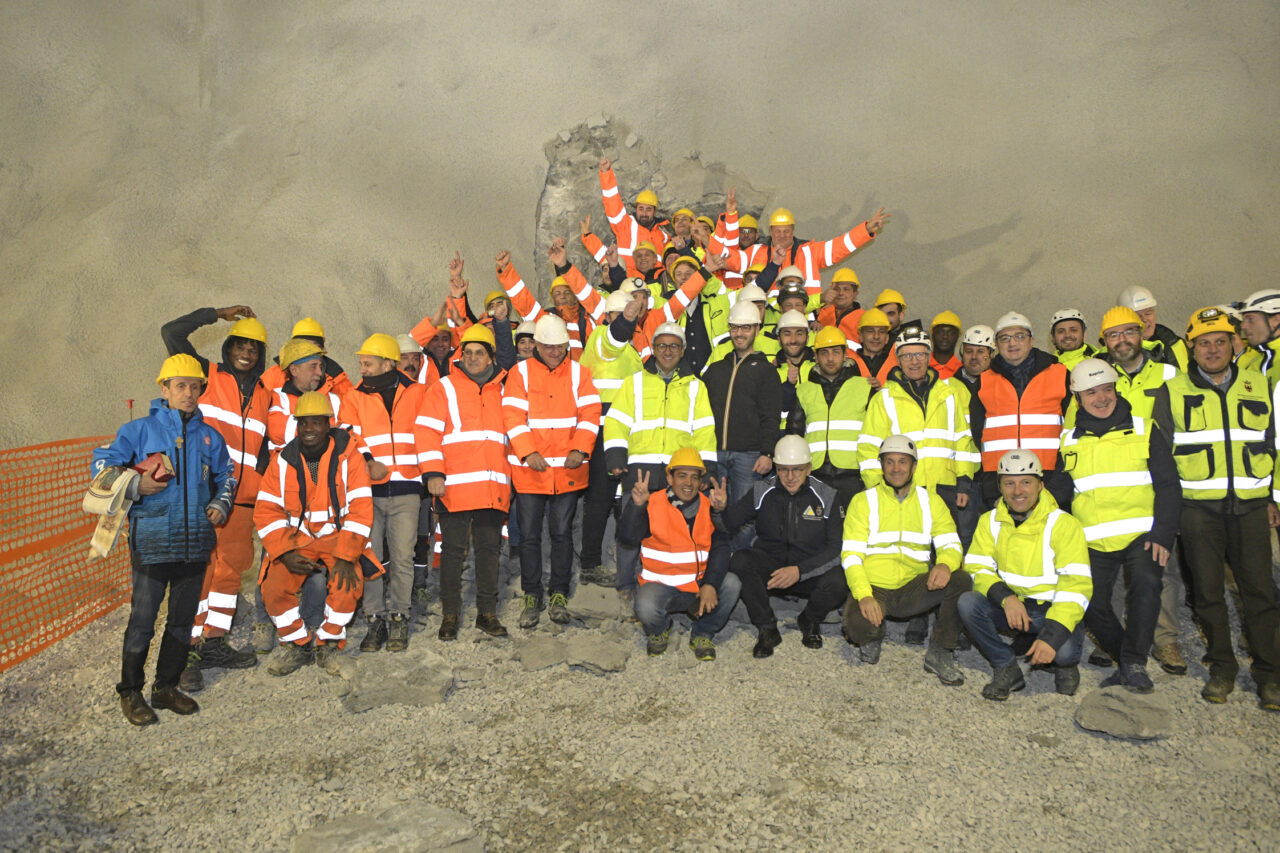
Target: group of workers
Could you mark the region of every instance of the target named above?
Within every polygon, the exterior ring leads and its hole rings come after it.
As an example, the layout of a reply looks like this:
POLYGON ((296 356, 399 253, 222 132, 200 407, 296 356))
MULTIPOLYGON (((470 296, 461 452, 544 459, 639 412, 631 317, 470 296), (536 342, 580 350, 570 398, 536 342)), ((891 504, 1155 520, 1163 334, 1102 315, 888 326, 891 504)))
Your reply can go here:
POLYGON ((842 633, 867 665, 879 661, 887 620, 908 620, 906 642, 927 646, 922 666, 948 686, 965 681, 954 651, 971 641, 993 667, 982 696, 1001 701, 1026 685, 1023 665, 1052 671, 1057 692, 1075 694, 1086 629, 1097 647, 1089 661, 1116 669, 1103 683, 1150 693, 1149 654, 1170 674, 1188 672, 1178 642, 1178 589, 1184 576, 1206 649, 1204 700, 1224 703, 1238 680, 1225 591, 1234 584, 1261 707, 1280 711, 1277 599, 1271 576, 1270 528, 1280 523, 1271 480, 1277 452, 1273 394, 1280 371, 1280 290, 1257 291, 1242 302, 1197 310, 1180 336, 1156 321, 1157 300, 1145 287, 1127 287, 1091 334, 1082 311, 1060 310, 1048 322, 1053 351, 1037 348, 1032 321, 1017 311, 966 329, 951 309, 925 323, 907 319, 907 299, 888 288, 864 309, 855 272, 841 267, 824 291, 819 275, 876 239, 891 217, 883 211, 829 241, 799 241, 790 210, 773 210, 764 242, 756 218, 739 214, 733 190, 714 219, 683 207, 662 220, 652 190, 625 206, 610 161, 600 161, 598 178, 612 239, 606 244, 583 219, 580 240, 599 266, 599 286, 571 263, 564 239, 552 242, 550 305, 540 304, 503 251, 494 258, 498 285, 474 314, 461 256, 454 255, 445 305, 405 335, 372 334, 357 351, 359 385, 329 356, 320 323, 303 318, 269 365, 266 329, 247 305, 201 309, 164 325, 159 400, 93 456, 93 472, 167 452, 176 472, 168 483, 144 474, 129 487, 133 594, 118 690, 126 719, 139 726, 157 721, 153 707, 194 714, 202 669, 253 667, 258 657, 227 644, 244 573, 256 570, 260 621, 271 628, 269 672, 286 676, 312 661, 333 672, 357 607, 368 622, 360 652, 403 651, 437 553, 442 642, 459 637, 464 563, 474 557, 476 629, 495 638, 509 635, 499 616, 499 568, 505 538, 519 558, 522 629, 573 620, 574 520, 582 504, 579 582, 612 586, 645 633, 650 656, 666 652, 675 612, 691 619, 689 646, 698 660, 715 659, 715 638, 740 600, 756 634, 753 656, 767 658, 782 641, 771 596, 804 598, 797 624, 803 646, 821 648, 825 617, 842 608, 842 633), (201 357, 187 339, 197 328, 231 321, 218 363, 201 357), (165 591, 170 603, 149 705, 143 696, 145 663, 165 591), (604 565, 604 534, 616 519, 616 561, 604 565), (1122 582, 1123 613, 1112 603, 1122 582))

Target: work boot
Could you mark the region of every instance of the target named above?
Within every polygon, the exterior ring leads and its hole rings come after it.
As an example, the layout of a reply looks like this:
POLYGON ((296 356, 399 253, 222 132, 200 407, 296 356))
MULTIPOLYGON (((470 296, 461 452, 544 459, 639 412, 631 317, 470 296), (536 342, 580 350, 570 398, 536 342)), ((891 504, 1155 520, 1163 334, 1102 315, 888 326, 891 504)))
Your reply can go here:
POLYGON ((310 643, 302 645, 295 643, 281 643, 279 652, 271 660, 267 668, 268 673, 274 676, 286 676, 313 662, 315 655, 310 643))
POLYGON ((689 645, 696 659, 701 662, 706 662, 715 660, 716 656, 716 648, 712 639, 708 637, 697 636, 691 637, 689 645))
POLYGON ((377 652, 387 643, 388 631, 386 620, 381 617, 374 616, 368 618, 368 629, 360 645, 360 652, 377 652))
POLYGON ((166 688, 153 688, 151 696, 151 707, 159 709, 166 709, 180 715, 190 715, 199 712, 199 705, 195 700, 179 691, 175 686, 166 688))
POLYGON ((1055 689, 1058 694, 1072 696, 1077 692, 1080 681, 1078 665, 1067 665, 1065 666, 1056 666, 1054 670, 1054 679, 1055 689))
POLYGON ((337 658, 340 650, 337 641, 324 642, 317 641, 315 649, 315 662, 318 667, 331 675, 340 675, 337 658))
POLYGON ((1269 682, 1258 687, 1259 705, 1263 710, 1276 712, 1280 712, 1280 683, 1274 682, 1269 682))
POLYGON ((524 606, 519 619, 519 627, 523 629, 530 629, 536 627, 540 618, 540 612, 544 606, 541 596, 529 594, 523 595, 524 606))
POLYGON ((580 569, 579 580, 580 585, 587 584, 611 587, 615 587, 616 571, 606 569, 601 565, 584 566, 580 569))
POLYGON ((1008 700, 1010 693, 1025 689, 1025 680, 1020 666, 1015 659, 1013 663, 994 669, 992 679, 981 691, 983 697, 989 700, 1000 701, 1008 700))
POLYGON ((274 625, 268 622, 257 622, 253 625, 252 634, 255 653, 259 655, 267 655, 273 650, 278 642, 278 633, 274 625))
POLYGON ((781 644, 782 639, 776 624, 759 628, 757 641, 752 652, 754 658, 761 659, 772 656, 774 649, 781 644))
POLYGON ((821 622, 808 616, 804 610, 797 615, 797 624, 802 634, 802 643, 806 648, 817 649, 823 647, 823 641, 821 633, 821 622))
POLYGON ((1176 641, 1166 645, 1153 647, 1151 654, 1165 672, 1175 675, 1185 675, 1189 669, 1176 641))
POLYGON ((631 588, 617 590, 619 600, 623 613, 622 617, 623 621, 632 622, 638 622, 638 618, 635 613, 635 590, 631 588))
POLYGON ((659 634, 648 635, 647 640, 647 654, 651 657, 655 657, 664 654, 668 647, 670 636, 670 628, 659 634))
POLYGON ((256 653, 238 651, 229 645, 225 636, 202 639, 194 645, 191 652, 198 660, 200 669, 218 668, 233 669, 251 668, 257 665, 256 653))
POLYGON ((929 624, 929 613, 924 613, 911 618, 906 629, 904 642, 908 645, 918 646, 924 644, 928 636, 929 624))
POLYGON ((120 695, 121 709, 126 719, 132 724, 139 727, 157 723, 158 717, 143 697, 141 691, 133 690, 120 695))
POLYGON ((477 614, 475 623, 475 627, 490 636, 500 638, 505 638, 509 636, 508 630, 503 626, 494 612, 482 612, 477 614))
POLYGON ((442 641, 451 641, 456 640, 458 635, 460 618, 458 614, 454 613, 447 613, 443 615, 441 624, 438 631, 438 638, 442 641))
POLYGON ((1121 674, 1125 687, 1129 690, 1136 693, 1148 694, 1154 692, 1154 685, 1146 671, 1145 664, 1121 663, 1117 671, 1121 674))
POLYGON ((1216 673, 1211 671, 1209 680, 1201 691, 1201 695, 1204 700, 1213 704, 1222 704, 1226 703, 1230 694, 1235 689, 1235 674, 1228 675, 1220 672, 1216 673))
POLYGON ((882 645, 883 640, 874 640, 858 646, 858 654, 861 661, 870 665, 874 665, 878 663, 881 657, 882 645))
POLYGON ((567 597, 562 593, 551 593, 549 604, 547 609, 550 620, 555 623, 563 625, 569 623, 571 619, 570 613, 567 608, 567 597))
POLYGON ((1110 668, 1115 666, 1115 661, 1105 652, 1101 648, 1095 647, 1088 657, 1087 662, 1092 666, 1105 669, 1110 668))
POLYGON ((430 591, 428 587, 426 585, 414 587, 411 594, 413 604, 424 610, 428 608, 430 603, 430 591))
POLYGON ((955 661, 954 653, 950 650, 939 647, 931 646, 926 652, 923 665, 925 671, 935 674, 941 683, 948 686, 957 686, 964 684, 964 676, 955 661))
POLYGON ((396 613, 390 616, 387 625, 386 651, 391 652, 401 652, 407 649, 409 642, 409 620, 405 615, 396 613))
POLYGON ((199 658, 193 650, 188 656, 188 661, 179 678, 178 687, 183 691, 189 693, 198 692, 204 688, 204 681, 199 658))

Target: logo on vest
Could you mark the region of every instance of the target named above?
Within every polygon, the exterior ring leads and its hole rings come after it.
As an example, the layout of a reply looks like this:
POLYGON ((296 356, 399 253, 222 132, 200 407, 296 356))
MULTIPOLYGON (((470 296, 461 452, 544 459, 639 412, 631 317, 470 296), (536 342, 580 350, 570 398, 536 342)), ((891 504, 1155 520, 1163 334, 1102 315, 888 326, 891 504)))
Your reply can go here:
POLYGON ((1246 379, 1243 384, 1245 392, 1251 393, 1253 389, 1252 390, 1252 385, 1251 381, 1246 379))

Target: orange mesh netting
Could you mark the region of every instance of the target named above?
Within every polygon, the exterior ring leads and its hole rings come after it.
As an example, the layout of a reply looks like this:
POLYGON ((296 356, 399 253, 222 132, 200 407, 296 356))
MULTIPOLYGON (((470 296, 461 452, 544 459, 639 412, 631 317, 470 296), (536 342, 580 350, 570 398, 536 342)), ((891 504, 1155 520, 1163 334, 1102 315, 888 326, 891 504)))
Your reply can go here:
POLYGON ((83 512, 81 503, 90 481, 91 449, 111 440, 111 436, 70 440, 0 451, 0 564, 0 672, 24 660, 128 600, 131 580, 128 544, 123 533, 107 560, 88 560, 89 542, 99 517, 83 512))

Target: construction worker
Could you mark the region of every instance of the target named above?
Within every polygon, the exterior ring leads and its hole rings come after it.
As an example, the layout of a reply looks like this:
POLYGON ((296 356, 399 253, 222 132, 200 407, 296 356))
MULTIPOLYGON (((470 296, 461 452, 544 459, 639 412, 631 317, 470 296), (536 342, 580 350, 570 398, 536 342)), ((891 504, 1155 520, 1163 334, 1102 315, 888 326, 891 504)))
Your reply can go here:
MULTIPOLYGON (((731 306, 726 294, 717 292, 723 287, 716 275, 723 267, 724 259, 711 254, 703 264, 694 256, 681 254, 674 257, 668 268, 678 294, 694 275, 705 283, 699 295, 689 301, 681 312, 672 311, 676 323, 685 328, 685 346, 684 359, 691 371, 699 373, 710 360, 716 347, 728 340, 728 313, 731 306)), ((677 299, 673 292, 672 299, 677 299)))
POLYGON ((369 626, 359 650, 374 653, 385 646, 392 653, 406 650, 409 642, 409 617, 412 600, 414 550, 418 534, 427 438, 421 410, 427 389, 398 370, 400 354, 396 339, 386 334, 374 333, 356 350, 362 382, 342 400, 338 415, 339 425, 349 428, 359 439, 360 449, 367 463, 373 499, 372 544, 379 563, 386 569, 385 574, 367 581, 362 606, 369 626))
POLYGON ((419 384, 428 385, 440 377, 429 374, 430 367, 435 363, 425 358, 423 348, 413 336, 405 333, 396 336, 397 345, 401 353, 398 369, 419 384))
POLYGON ((779 318, 776 328, 780 348, 771 361, 777 366, 781 387, 781 423, 784 427, 789 413, 795 404, 796 387, 802 380, 807 379, 814 365, 814 351, 808 344, 811 334, 807 320, 802 312, 790 308, 779 318))
POLYGON ((781 252, 779 267, 795 265, 802 271, 810 297, 810 310, 816 310, 821 300, 821 287, 820 274, 823 269, 835 265, 876 238, 892 217, 881 208, 867 221, 856 226, 844 234, 827 241, 796 241, 795 236, 796 220, 791 211, 785 208, 776 208, 768 219, 771 250, 781 252))
POLYGON ((964 679, 953 657, 959 641, 958 599, 973 586, 969 577, 961 568, 963 552, 947 507, 935 492, 914 479, 919 451, 914 441, 902 435, 890 435, 879 445, 882 481, 853 497, 845 514, 841 560, 850 595, 841 626, 847 641, 858 646, 859 659, 874 666, 880 659, 886 618, 914 618, 938 608, 938 623, 924 661, 924 669, 936 675, 945 686, 961 685, 964 679))
POLYGON ((953 376, 964 382, 971 393, 976 393, 982 374, 989 369, 992 358, 996 353, 994 330, 989 326, 978 324, 967 329, 961 340, 961 368, 953 376))
POLYGON ((286 380, 271 393, 267 419, 267 435, 270 448, 274 452, 296 437, 295 409, 299 396, 310 391, 316 391, 327 396, 335 412, 340 407, 342 397, 353 388, 343 372, 337 380, 324 373, 325 350, 309 338, 290 338, 281 348, 277 362, 286 380))
POLYGON ((1079 520, 1061 510, 1042 482, 1043 469, 1039 456, 1029 449, 1018 448, 1003 452, 996 468, 1001 497, 995 509, 983 514, 963 568, 973 576, 973 590, 962 595, 957 606, 967 634, 993 667, 993 679, 981 690, 985 699, 1001 701, 1025 687, 1025 678, 1012 649, 998 635, 1003 633, 1034 637, 1026 656, 1033 666, 1053 665, 1056 692, 1073 696, 1079 685, 1078 665, 1083 644, 1081 623, 1093 591, 1085 537, 1079 520))
POLYGON ((678 250, 691 252, 700 262, 706 258, 701 246, 696 245, 693 234, 693 227, 696 217, 692 210, 685 208, 680 208, 673 213, 670 219, 670 227, 672 234, 670 241, 678 250))
POLYGON ((188 663, 189 645, 207 563, 216 541, 215 527, 227 521, 236 489, 233 468, 222 436, 205 421, 198 404, 205 387, 204 367, 193 357, 184 353, 166 358, 156 379, 161 396, 152 401, 147 417, 121 425, 110 445, 94 449, 90 468, 95 477, 108 468, 128 468, 145 463, 154 454, 166 454, 175 473, 171 480, 156 476, 154 467, 132 479, 125 496, 130 500, 128 540, 132 565, 130 612, 124 638, 120 680, 116 688, 125 718, 137 727, 158 722, 153 706, 182 714, 196 713, 199 704, 178 690, 180 677, 188 663), (167 618, 158 654, 150 706, 143 696, 146 660, 166 591, 169 597, 167 618))
POLYGON ((649 470, 640 471, 623 503, 618 525, 620 542, 640 551, 642 563, 634 609, 647 637, 647 652, 651 656, 663 655, 669 644, 672 612, 688 613, 693 620, 689 645, 698 661, 714 660, 717 652, 713 638, 727 622, 740 594, 738 576, 729 573, 729 535, 715 528, 711 515, 712 504, 723 507, 727 499, 723 481, 713 482, 710 497, 700 494, 706 472, 702 456, 695 448, 685 446, 676 450, 665 467, 665 488, 653 489, 649 470))
POLYGON ((858 367, 860 374, 866 377, 876 391, 880 389, 897 362, 893 352, 892 341, 891 322, 885 313, 879 308, 872 308, 864 311, 858 322, 861 348, 855 350, 851 345, 849 354, 851 359, 858 367))
MULTIPOLYGON (((289 339, 303 339, 315 344, 323 350, 326 346, 324 329, 319 322, 308 316, 294 323, 289 339)), ((288 380, 286 368, 278 363, 267 366, 260 379, 267 391, 272 394, 288 380)), ((341 366, 326 354, 321 364, 323 374, 330 382, 339 383, 346 380, 346 375, 341 366)))
POLYGON ((199 404, 206 423, 221 433, 234 467, 236 490, 229 518, 217 530, 217 545, 211 555, 192 631, 192 660, 183 686, 191 692, 203 688, 202 670, 208 668, 249 668, 258 663, 252 652, 233 649, 226 639, 235 615, 243 576, 252 566, 254 554, 252 513, 261 473, 267 465, 266 424, 270 398, 260 379, 265 366, 267 333, 248 305, 237 305, 220 309, 203 308, 165 324, 160 333, 169 353, 192 355, 208 377, 199 404), (222 319, 233 323, 222 346, 222 362, 215 364, 198 355, 189 340, 191 332, 222 319))
POLYGON ((328 396, 312 390, 300 396, 295 411, 298 432, 271 461, 256 502, 254 517, 265 555, 259 581, 264 601, 278 632, 281 649, 268 666, 268 673, 282 677, 313 661, 332 674, 337 674, 335 655, 345 646, 346 630, 362 594, 366 578, 381 575, 382 569, 369 546, 375 511, 368 471, 352 434, 332 425, 334 411, 328 396), (309 578, 317 575, 327 579, 324 621, 312 635, 299 611, 300 593, 309 578))
POLYGON ((1260 370, 1267 376, 1271 389, 1275 389, 1280 372, 1280 367, 1275 356, 1280 349, 1280 290, 1266 289, 1253 292, 1238 306, 1241 316, 1241 330, 1249 345, 1258 349, 1263 356, 1260 370))
POLYGON ((1241 620, 1252 658, 1251 670, 1262 708, 1280 712, 1280 657, 1277 650, 1277 632, 1280 622, 1271 570, 1270 527, 1280 526, 1280 512, 1272 501, 1280 500, 1280 489, 1272 490, 1275 455, 1275 431, 1271 395, 1262 373, 1232 363, 1232 325, 1222 310, 1210 306, 1192 314, 1187 329, 1192 369, 1173 378, 1159 388, 1154 416, 1158 427, 1171 435, 1182 488, 1181 543, 1192 586, 1195 613, 1205 636, 1209 679, 1201 694, 1208 703, 1224 703, 1234 688, 1239 665, 1234 655, 1224 587, 1225 564, 1231 567, 1240 598, 1241 620))
MULTIPOLYGON (((748 316, 747 309, 754 311, 756 333, 751 345, 753 350, 771 358, 781 349, 772 323, 766 319, 770 313, 766 294, 758 285, 752 284, 741 288, 729 297, 731 304, 730 312, 742 305, 740 316, 745 320, 748 316)), ((735 345, 727 334, 725 339, 714 348, 702 371, 704 374, 711 365, 724 359, 735 351, 735 345)), ((726 332, 730 324, 726 323, 726 332)))
POLYGON ((535 325, 534 321, 522 321, 516 328, 513 334, 518 361, 532 357, 535 351, 534 339, 535 325))
POLYGON ((840 504, 844 506, 863 486, 858 465, 858 440, 872 386, 848 355, 847 340, 837 327, 824 327, 817 334, 814 341, 815 363, 808 376, 796 385, 796 404, 788 413, 786 433, 805 437, 809 445, 815 477, 836 490, 840 504))
POLYGON ((619 255, 625 262, 628 276, 643 276, 635 263, 634 251, 641 241, 646 241, 661 250, 668 242, 666 234, 657 224, 657 212, 658 198, 652 190, 643 190, 636 197, 634 215, 628 213, 619 193, 617 181, 609 158, 601 158, 599 162, 599 178, 604 209, 614 235, 619 255))
POLYGON ((1072 368, 1070 388, 1079 407, 1075 422, 1061 433, 1064 469, 1074 482, 1072 513, 1080 522, 1087 542, 1094 593, 1084 621, 1101 648, 1120 665, 1116 673, 1103 682, 1103 686, 1120 684, 1135 692, 1148 693, 1154 689, 1145 667, 1159 612, 1162 578, 1173 548, 1180 514, 1181 491, 1168 434, 1154 428, 1154 421, 1134 412, 1126 399, 1117 392, 1118 373, 1104 360, 1088 357, 1072 368), (1112 608, 1112 591, 1122 571, 1126 587, 1125 619, 1123 626, 1112 608))
POLYGON ((504 250, 496 255, 495 262, 498 279, 516 310, 523 318, 536 321, 542 316, 553 315, 562 319, 570 336, 570 356, 575 362, 580 358, 584 345, 603 310, 603 301, 578 270, 567 262, 567 254, 563 238, 556 238, 547 252, 557 272, 551 288, 553 307, 549 312, 533 296, 510 262, 510 252, 504 250))
POLYGON ((940 379, 950 379, 962 368, 962 360, 955 354, 961 331, 960 318, 953 311, 945 310, 934 317, 931 322, 929 331, 932 344, 932 352, 929 366, 937 372, 940 379))
POLYGON ((802 279, 794 278, 783 282, 775 292, 774 299, 779 316, 789 311, 795 311, 803 316, 807 316, 808 295, 802 279))
POLYGON ((1160 344, 1169 353, 1182 340, 1176 332, 1156 321, 1156 310, 1158 303, 1151 291, 1145 287, 1134 285, 1123 289, 1117 297, 1117 305, 1131 309, 1139 315, 1143 324, 1143 340, 1160 344))
POLYGON ((995 327, 995 342, 999 353, 982 376, 977 392, 971 395, 970 423, 973 439, 982 452, 982 472, 980 476, 985 506, 993 507, 999 495, 996 470, 1000 458, 1009 450, 1017 448, 1032 450, 1039 458, 1045 477, 1044 485, 1060 505, 1069 504, 1071 486, 1056 469, 1059 461, 1058 449, 1064 413, 1070 400, 1067 370, 1056 358, 1035 347, 1030 321, 1018 312, 1008 312, 1000 318, 995 327))
MULTIPOLYGON (((861 343, 859 325, 864 311, 857 299, 860 287, 860 283, 855 272, 847 268, 840 268, 834 275, 826 295, 827 301, 817 313, 817 322, 822 326, 836 326, 845 334, 847 339, 856 343, 861 343)), ((798 272, 798 268, 791 267, 798 272)))
POLYGON ((1050 336, 1057 352, 1057 358, 1069 371, 1085 358, 1095 358, 1099 351, 1085 341, 1086 326, 1083 314, 1077 309, 1064 309, 1055 313, 1050 319, 1050 336))
POLYGON ((842 605, 848 593, 839 559, 844 510, 832 488, 811 476, 812 468, 808 443, 800 436, 790 435, 781 437, 774 448, 774 475, 755 483, 751 491, 724 507, 712 506, 721 512, 721 524, 731 535, 746 528, 755 530, 751 546, 733 551, 728 569, 740 580, 740 597, 758 634, 752 657, 770 657, 781 642, 776 615, 769 600, 770 595, 797 596, 808 600, 797 621, 805 647, 820 648, 822 644, 820 626, 828 614, 842 605))
POLYGON ((565 624, 571 619, 567 606, 572 576, 574 550, 572 529, 580 492, 588 486, 589 468, 586 464, 595 446, 600 424, 600 400, 589 370, 569 357, 570 334, 562 318, 546 313, 535 322, 535 356, 517 363, 506 378, 502 410, 510 447, 509 457, 520 534, 519 550, 524 607, 518 624, 525 629, 535 628, 544 607, 553 623, 565 624), (545 517, 551 538, 550 577, 544 587, 541 541, 545 517), (543 594, 548 585, 550 590, 549 604, 543 594))
POLYGON ((750 274, 753 267, 758 264, 762 270, 768 260, 770 247, 758 241, 759 227, 757 218, 748 214, 738 215, 736 190, 730 189, 726 195, 725 213, 720 216, 714 233, 709 243, 709 254, 723 256, 726 263, 724 279, 727 288, 733 290, 752 283, 750 274))
POLYGON ((874 307, 878 309, 888 318, 890 326, 889 334, 891 342, 895 340, 900 332, 904 327, 922 327, 922 321, 918 319, 910 321, 904 321, 905 306, 905 300, 899 292, 893 289, 887 288, 881 291, 876 300, 874 307))

